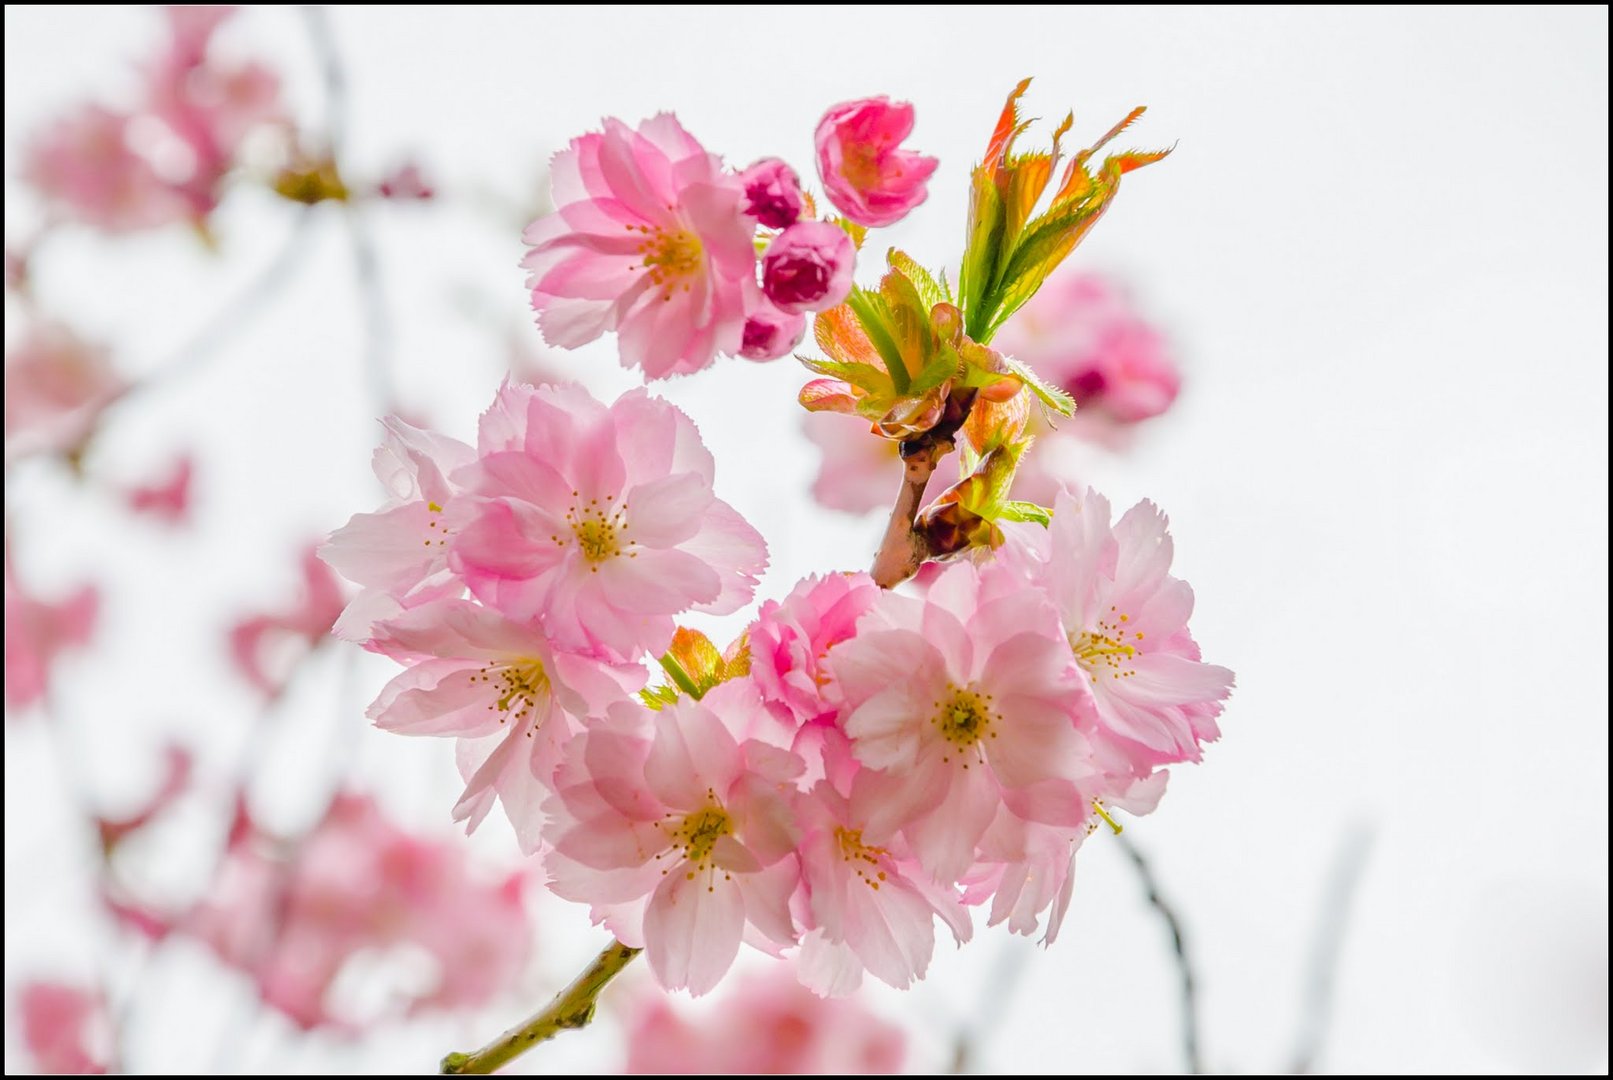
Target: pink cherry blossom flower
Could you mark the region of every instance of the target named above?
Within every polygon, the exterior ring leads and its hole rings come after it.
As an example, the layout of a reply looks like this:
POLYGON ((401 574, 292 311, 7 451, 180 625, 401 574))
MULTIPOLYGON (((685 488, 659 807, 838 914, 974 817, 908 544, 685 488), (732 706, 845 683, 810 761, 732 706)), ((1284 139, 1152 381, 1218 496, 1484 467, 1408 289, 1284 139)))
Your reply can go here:
POLYGON ((638 665, 612 665, 574 654, 556 652, 548 640, 533 626, 509 621, 496 612, 464 599, 440 599, 414 608, 376 626, 373 647, 413 664, 385 687, 368 713, 380 728, 404 734, 458 737, 458 761, 467 783, 453 815, 473 831, 497 799, 511 821, 524 852, 538 849, 541 807, 563 747, 575 729, 572 719, 598 714, 644 684, 645 672, 638 665))
POLYGON ((887 97, 879 96, 839 104, 827 112, 818 125, 815 138, 818 168, 829 198, 850 220, 873 228, 894 224, 927 198, 926 181, 938 165, 937 159, 898 147, 912 132, 915 111, 909 103, 892 103, 887 97))
POLYGON ((390 498, 376 513, 356 514, 319 548, 319 556, 345 578, 363 587, 335 624, 336 633, 347 640, 368 641, 375 621, 393 616, 408 607, 443 596, 461 594, 463 586, 448 568, 447 528, 443 517, 458 491, 449 474, 475 461, 475 451, 462 442, 414 427, 396 416, 383 419, 384 441, 374 454, 372 468, 390 498))
POLYGON ((184 925, 227 963, 252 976, 264 1001, 306 1029, 320 1026, 355 1027, 359 1018, 335 1014, 330 989, 350 960, 359 954, 401 948, 425 952, 437 965, 437 980, 410 997, 406 1011, 481 1006, 510 985, 524 967, 531 945, 518 876, 501 883, 485 881, 471 871, 462 845, 413 836, 390 822, 368 797, 338 796, 321 822, 293 849, 258 830, 248 819, 235 835, 218 880, 184 925))
POLYGON ((859 999, 822 999, 803 988, 786 966, 780 965, 764 973, 747 973, 722 992, 713 1010, 689 1017, 665 995, 641 996, 629 1020, 627 1073, 720 1074, 867 1074, 900 1072, 906 1058, 906 1039, 900 1028, 878 1017, 859 999))
POLYGON ((189 518, 194 459, 190 454, 184 454, 172 465, 166 477, 149 484, 137 484, 124 493, 125 504, 135 513, 148 514, 170 524, 180 524, 189 518))
POLYGON ((82 586, 64 600, 57 602, 41 601, 29 595, 15 577, 9 547, 5 554, 4 587, 4 693, 7 709, 21 709, 39 702, 46 696, 52 667, 60 654, 87 645, 94 628, 99 607, 99 592, 93 585, 82 586))
POLYGON ((268 698, 279 694, 292 667, 301 656, 322 642, 343 610, 344 601, 336 576, 320 558, 314 545, 309 545, 302 553, 300 561, 304 589, 297 605, 280 611, 254 615, 241 619, 229 631, 229 643, 232 659, 241 675, 268 698))
POLYGON ((31 327, 6 357, 4 379, 5 458, 9 462, 32 453, 58 453, 70 456, 80 453, 98 423, 101 413, 127 390, 128 384, 111 368, 105 348, 88 343, 60 324, 42 323, 31 327))
POLYGON ((1052 607, 1011 568, 964 563, 951 566, 931 584, 923 601, 886 593, 859 623, 857 635, 831 649, 827 665, 846 701, 845 729, 861 764, 884 772, 874 833, 900 825, 919 860, 937 881, 955 880, 973 863, 977 844, 1002 804, 1026 820, 1073 825, 1090 814, 1074 782, 1090 771, 1088 748, 1075 720, 1093 708, 1052 607))
POLYGON ((858 619, 876 603, 881 591, 866 573, 835 574, 804 578, 783 601, 766 601, 749 631, 752 677, 764 700, 786 707, 798 724, 806 724, 835 709, 834 703, 824 696, 831 675, 824 659, 831 647, 854 636, 858 619))
POLYGON ((1164 791, 1168 774, 1162 770, 1143 780, 1128 782, 1121 778, 1118 787, 1109 786, 1113 778, 1100 777, 1083 780, 1083 797, 1104 795, 1093 800, 1094 814, 1083 828, 1028 822, 1003 809, 982 838, 976 864, 963 878, 965 903, 973 905, 991 901, 986 925, 993 926, 1006 922, 1012 933, 1030 936, 1043 927, 1042 914, 1047 914, 1042 943, 1050 945, 1056 940, 1073 894, 1074 857, 1084 839, 1099 827, 1100 816, 1118 808, 1138 817, 1153 811, 1164 791))
POLYGON ((804 314, 783 312, 764 296, 759 288, 752 286, 747 289, 749 296, 746 319, 739 356, 756 361, 767 361, 779 358, 789 353, 805 337, 806 321, 804 314))
POLYGON ((30 981, 21 986, 17 994, 16 1006, 20 1014, 21 1039, 38 1071, 48 1074, 105 1074, 112 1056, 112 1033, 102 999, 95 992, 65 984, 42 981, 30 981))
POLYGON ((1230 669, 1201 662, 1201 652, 1186 626, 1194 605, 1191 586, 1169 574, 1174 551, 1166 518, 1151 501, 1137 504, 1111 526, 1109 501, 1089 489, 1082 498, 1066 491, 1059 496, 1048 540, 1046 587, 1060 615, 1071 648, 1095 696, 1099 749, 1117 748, 1126 766, 1105 759, 1104 770, 1146 777, 1156 765, 1201 760, 1200 744, 1220 736, 1215 720, 1235 680, 1230 669))
POLYGON ((1140 316, 1125 294, 1105 278, 1088 274, 1063 274, 1039 291, 999 332, 993 346, 1034 368, 1045 379, 1063 388, 1073 396, 1080 408, 1071 429, 1083 431, 1100 417, 1118 425, 1127 425, 1161 414, 1174 402, 1180 387, 1180 375, 1162 334, 1140 316))
MULTIPOLYGON (((834 412, 804 412, 802 425, 807 438, 818 447, 821 455, 818 471, 810 488, 813 499, 826 508, 860 515, 876 509, 888 510, 900 486, 902 473, 898 442, 874 435, 868 421, 834 412)), ((927 503, 958 479, 955 458, 948 457, 935 469, 921 501, 927 503)))
POLYGON ((943 918, 961 945, 972 933, 969 917, 954 889, 932 884, 899 836, 874 833, 875 802, 885 794, 877 774, 865 769, 852 781, 849 799, 824 780, 796 799, 796 812, 802 835, 799 850, 811 928, 803 940, 800 964, 802 981, 817 993, 843 995, 858 988, 864 970, 899 990, 925 975, 933 951, 935 917, 943 918))
POLYGON ((744 192, 744 211, 757 220, 760 225, 773 229, 783 229, 798 222, 804 208, 804 199, 798 175, 787 163, 777 158, 763 158, 740 173, 739 182, 744 192))
POLYGON ((540 327, 549 344, 571 349, 616 330, 622 364, 641 367, 648 379, 692 372, 708 366, 718 353, 735 354, 740 349, 745 316, 744 285, 755 276, 754 221, 744 213, 744 189, 670 114, 661 114, 632 129, 615 119, 606 119, 603 134, 584 135, 555 157, 551 170, 555 211, 529 225, 523 237, 531 249, 523 263, 540 327))
POLYGON ((743 939, 774 952, 797 941, 788 904, 800 881, 789 796, 803 763, 792 754, 756 740, 738 741, 725 725, 727 697, 738 684, 729 682, 710 692, 702 703, 684 699, 654 714, 634 705, 616 706, 607 720, 572 740, 556 779, 557 794, 547 802, 550 886, 561 897, 593 904, 596 921, 605 921, 623 943, 643 946, 658 981, 668 989, 686 988, 698 996, 711 990, 731 966, 743 939))
POLYGON ((602 648, 625 660, 665 650, 674 629, 673 616, 689 609, 725 615, 746 604, 766 563, 766 546, 757 532, 712 492, 713 462, 692 422, 678 409, 637 389, 606 407, 577 386, 507 387, 483 420, 479 462, 455 476, 464 487, 449 513, 450 561, 479 599, 518 621, 541 619, 549 634, 569 647, 602 648))
POLYGON ((790 313, 827 310, 840 304, 850 293, 856 253, 851 237, 839 226, 829 222, 803 221, 788 227, 771 241, 762 259, 762 287, 767 298, 782 311, 790 313))
POLYGON ((22 171, 24 178, 66 217, 109 232, 123 232, 159 226, 184 219, 190 211, 186 200, 159 175, 149 160, 134 151, 128 134, 132 117, 93 104, 84 106, 45 129, 26 149, 22 171))

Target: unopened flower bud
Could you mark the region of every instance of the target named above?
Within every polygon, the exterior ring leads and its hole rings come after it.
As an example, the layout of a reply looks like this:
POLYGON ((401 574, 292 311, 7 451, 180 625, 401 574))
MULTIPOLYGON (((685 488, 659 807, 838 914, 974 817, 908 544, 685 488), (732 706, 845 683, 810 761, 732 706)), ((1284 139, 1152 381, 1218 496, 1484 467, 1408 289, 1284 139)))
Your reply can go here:
POLYGON ((850 292, 856 252, 850 237, 838 226, 827 222, 807 221, 791 225, 771 242, 762 260, 762 288, 768 299, 784 312, 825 311, 841 303, 850 292))
POLYGON ((765 228, 783 229, 797 223, 803 211, 803 197, 798 175, 787 163, 777 158, 763 158, 741 172, 739 179, 745 193, 744 210, 765 228))

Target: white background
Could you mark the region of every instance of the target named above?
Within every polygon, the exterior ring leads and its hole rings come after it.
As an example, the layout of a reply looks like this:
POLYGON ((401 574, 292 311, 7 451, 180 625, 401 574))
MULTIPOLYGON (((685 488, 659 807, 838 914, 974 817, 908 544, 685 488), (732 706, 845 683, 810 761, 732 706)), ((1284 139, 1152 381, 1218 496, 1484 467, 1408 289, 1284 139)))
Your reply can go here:
MULTIPOLYGON (((1090 474, 1122 506, 1147 494, 1169 511, 1206 658, 1235 667, 1239 686, 1204 766, 1179 770, 1160 812, 1130 829, 1184 915, 1201 982, 1206 1060, 1217 1071, 1286 1068, 1300 1027, 1308 955, 1339 853, 1355 834, 1370 844, 1343 948, 1324 1068, 1341 1071, 1605 1070, 1607 1063, 1607 9, 1237 10, 934 8, 778 9, 340 9, 331 17, 350 83, 351 172, 372 174, 412 152, 441 183, 441 205, 375 209, 399 398, 406 410, 465 437, 504 369, 506 331, 536 348, 517 265, 522 206, 537 206, 546 155, 611 114, 633 122, 665 108, 736 166, 775 153, 809 171, 812 126, 830 103, 880 92, 917 104, 916 147, 942 158, 927 205, 886 236, 927 263, 956 263, 968 172, 1012 83, 1030 73, 1029 113, 1053 120, 1073 105, 1079 134, 1096 135, 1137 103, 1151 107, 1129 142, 1178 146, 1171 159, 1135 175, 1071 264, 1119 275, 1169 332, 1187 373, 1183 396, 1124 459, 1094 457, 1090 474)), ((201 371, 115 416, 88 466, 102 482, 145 477, 186 445, 199 451, 199 525, 178 535, 124 516, 102 495, 42 466, 6 485, 6 520, 21 568, 45 593, 94 576, 109 597, 96 651, 62 667, 61 722, 79 765, 115 807, 152 782, 157 732, 181 733, 227 770, 254 708, 225 665, 222 630, 239 612, 288 600, 296 545, 378 501, 367 463, 378 405, 364 392, 362 318, 341 220, 322 215, 300 274, 201 371)), ((957 1033, 984 1017, 978 1067, 1032 1072, 1178 1069, 1177 996, 1164 933, 1119 851, 1100 834, 1085 846, 1064 938, 1046 953, 990 930, 956 956, 945 945, 925 986, 871 997, 912 1032, 915 1065, 944 1065, 957 1033)), ((274 1017, 245 1024, 233 1051, 213 1049, 250 994, 193 949, 169 949, 143 982, 130 1061, 140 1069, 427 1069, 443 1051, 490 1036, 569 975, 602 941, 577 913, 547 898, 534 904, 543 955, 528 987, 481 1018, 390 1026, 356 1048, 327 1037, 295 1044, 274 1017)), ((124 371, 154 370, 278 248, 294 211, 243 190, 220 217, 223 256, 208 257, 182 229, 122 243, 66 231, 35 267, 44 306, 113 344, 124 371)), ((817 511, 805 498, 814 452, 795 432, 799 367, 729 362, 663 389, 695 418, 719 458, 718 485, 773 545, 764 595, 780 595, 804 572, 866 564, 880 525, 817 511)), ((89 975, 112 947, 92 922, 87 871, 44 724, 11 717, 6 728, 6 982, 41 971, 89 975)), ((256 796, 270 820, 295 826, 328 780, 317 760, 327 745, 357 748, 356 773, 403 821, 444 831, 455 786, 448 745, 363 731, 357 715, 388 669, 332 649, 289 700, 256 796)), ((6 8, 6 237, 25 236, 36 212, 14 180, 22 136, 88 93, 115 102, 160 36, 150 12, 6 8)), ((299 117, 322 115, 304 27, 292 10, 247 12, 223 40, 286 71, 299 117)), ((140 871, 176 898, 197 887, 210 837, 200 824, 154 840, 140 871)), ((545 1069, 611 1067, 621 1034, 608 1021, 540 1051, 545 1069)), ((605 394, 630 386, 608 341, 552 362, 605 394)), ((515 858, 508 829, 491 823, 475 844, 493 864, 515 858)))

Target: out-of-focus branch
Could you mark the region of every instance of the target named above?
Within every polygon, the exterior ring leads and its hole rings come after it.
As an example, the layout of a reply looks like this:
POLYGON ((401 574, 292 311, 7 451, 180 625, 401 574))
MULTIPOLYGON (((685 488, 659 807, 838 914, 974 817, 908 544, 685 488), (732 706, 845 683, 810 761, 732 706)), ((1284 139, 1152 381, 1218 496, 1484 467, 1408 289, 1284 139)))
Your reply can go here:
POLYGON ((577 978, 563 990, 543 1009, 522 1023, 510 1029, 485 1046, 471 1053, 451 1052, 441 1060, 440 1070, 444 1074, 490 1074, 534 1046, 553 1037, 562 1031, 584 1027, 593 1020, 598 996, 607 984, 642 951, 613 940, 577 978))
POLYGON ((300 209, 285 241, 270 262, 227 302, 221 307, 153 374, 135 383, 111 405, 116 408, 151 390, 167 386, 195 373, 217 354, 221 345, 232 335, 243 330, 252 317, 265 307, 293 277, 292 272, 299 266, 308 239, 313 215, 306 209, 300 209))
POLYGON ((1312 1072, 1322 1049, 1330 1022, 1340 954, 1355 892, 1367 863, 1372 837, 1367 826, 1358 824, 1348 831, 1340 845, 1328 880, 1307 966, 1300 1025, 1290 1066, 1290 1072, 1301 1074, 1312 1072))
POLYGON ((1182 924, 1173 907, 1162 895, 1149 864, 1136 845, 1122 834, 1117 834, 1115 838, 1132 862, 1144 887, 1148 902, 1159 912, 1171 934, 1173 950, 1180 977, 1182 1000, 1182 1045, 1188 1073, 1203 1074, 1198 1027, 1196 978, 1185 940, 1182 924))

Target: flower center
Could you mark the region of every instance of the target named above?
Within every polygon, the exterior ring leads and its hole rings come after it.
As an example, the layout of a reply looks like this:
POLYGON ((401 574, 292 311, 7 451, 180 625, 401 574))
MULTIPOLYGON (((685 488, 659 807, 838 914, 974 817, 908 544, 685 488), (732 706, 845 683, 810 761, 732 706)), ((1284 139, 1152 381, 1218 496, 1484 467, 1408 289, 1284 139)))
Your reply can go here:
POLYGON ((879 147, 855 144, 843 146, 843 155, 841 173, 857 189, 865 191, 877 188, 882 181, 881 164, 881 152, 879 147))
POLYGON ((1109 618, 1098 621, 1096 629, 1070 634, 1069 641, 1077 660, 1095 683, 1104 671, 1108 671, 1112 678, 1132 677, 1135 673, 1131 661, 1142 653, 1140 646, 1125 641, 1128 636, 1138 643, 1144 639, 1142 631, 1128 631, 1129 615, 1116 612, 1116 608, 1111 605, 1109 618))
POLYGON ((689 284, 685 279, 699 272, 702 268, 704 260, 703 246, 697 234, 684 229, 672 231, 645 225, 627 225, 627 230, 639 232, 644 235, 637 248, 642 257, 641 265, 647 269, 651 282, 663 289, 662 301, 670 300, 674 286, 681 281, 683 290, 688 292, 689 284))
POLYGON ((951 695, 944 703, 938 702, 934 720, 942 736, 960 750, 973 747, 986 737, 996 738, 996 732, 991 729, 998 716, 990 706, 992 695, 982 695, 972 688, 960 688, 948 683, 951 695))
POLYGON ((835 835, 844 861, 850 863, 863 863, 867 866, 853 866, 858 877, 876 892, 887 876, 886 871, 878 869, 878 860, 889 855, 885 848, 863 844, 861 831, 836 826, 835 835))
MULTIPOLYGON (((625 501, 612 509, 609 501, 602 507, 598 499, 591 499, 585 504, 578 500, 565 515, 579 549, 593 572, 597 572, 598 565, 621 554, 636 558, 636 552, 628 550, 638 545, 627 536, 626 507, 625 501)), ((559 535, 552 535, 550 540, 563 547, 567 540, 559 535)))
POLYGON ((719 838, 733 834, 733 821, 709 789, 708 804, 699 810, 683 816, 676 826, 662 825, 668 831, 672 846, 682 850, 684 858, 694 866, 687 875, 692 879, 695 871, 706 869, 711 861, 711 853, 719 838))
POLYGON ((549 690, 549 681, 542 661, 535 658, 523 658, 518 660, 490 662, 470 675, 472 683, 491 684, 491 689, 498 696, 486 709, 500 713, 499 722, 504 723, 512 718, 519 722, 529 717, 539 701, 549 690))

